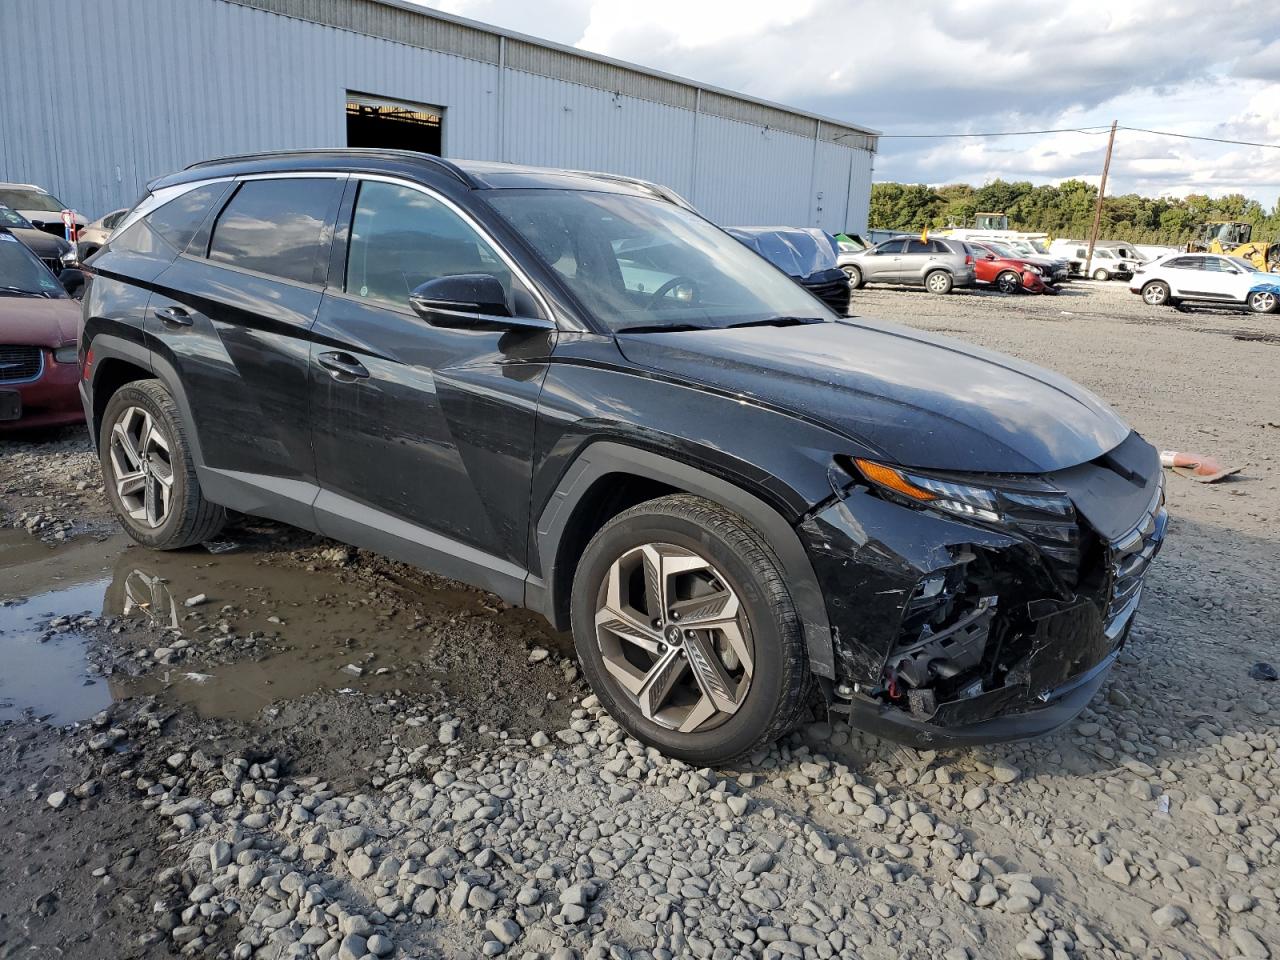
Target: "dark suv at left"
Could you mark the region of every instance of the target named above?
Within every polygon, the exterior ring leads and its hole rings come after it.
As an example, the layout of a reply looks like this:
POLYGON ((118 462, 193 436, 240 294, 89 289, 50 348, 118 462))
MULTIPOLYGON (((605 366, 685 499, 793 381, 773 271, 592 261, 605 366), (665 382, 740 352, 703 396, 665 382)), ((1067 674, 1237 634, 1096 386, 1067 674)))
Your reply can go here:
POLYGON ((215 536, 229 509, 274 518, 421 565, 537 610, 571 633, 585 674, 605 707, 636 738, 695 764, 718 763, 757 749, 789 729, 817 695, 862 727, 912 742, 956 743, 1030 736, 1066 723, 1095 693, 1125 642, 1166 523, 1157 452, 1091 393, 1052 372, 954 340, 873 321, 845 319, 664 188, 616 176, 439 159, 410 153, 335 150, 250 156, 203 163, 155 182, 91 262, 82 341, 82 393, 110 500, 132 538, 153 548, 180 548, 215 536))

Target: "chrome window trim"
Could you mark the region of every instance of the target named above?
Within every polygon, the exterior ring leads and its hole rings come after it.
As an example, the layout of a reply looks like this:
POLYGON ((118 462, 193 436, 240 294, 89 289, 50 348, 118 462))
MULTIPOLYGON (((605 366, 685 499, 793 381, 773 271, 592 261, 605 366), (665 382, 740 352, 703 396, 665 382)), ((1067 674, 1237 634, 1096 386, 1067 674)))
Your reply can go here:
MULTIPOLYGON (((462 207, 444 195, 422 184, 404 178, 381 174, 352 173, 351 178, 356 180, 387 183, 417 191, 444 205, 453 212, 489 244, 515 276, 521 281, 538 303, 545 315, 557 330, 563 328, 559 315, 555 312, 537 284, 533 282, 527 273, 509 253, 478 220, 462 207)), ((352 204, 351 215, 354 220, 359 198, 358 193, 352 204)), ((347 297, 352 296, 344 289, 337 292, 347 297)), ((359 302, 368 303, 360 298, 351 298, 359 302)), ((348 236, 348 258, 350 250, 350 237, 348 236)))

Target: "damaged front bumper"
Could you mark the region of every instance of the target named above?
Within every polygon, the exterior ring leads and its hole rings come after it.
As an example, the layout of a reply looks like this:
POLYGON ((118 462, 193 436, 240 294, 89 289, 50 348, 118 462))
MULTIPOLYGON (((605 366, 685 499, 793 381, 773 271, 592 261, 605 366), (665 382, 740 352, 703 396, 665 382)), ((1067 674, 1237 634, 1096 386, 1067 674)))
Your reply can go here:
POLYGON ((957 746, 1040 736, 1071 720, 1094 695, 1122 648, 1141 598, 1144 573, 1161 546, 1167 523, 1157 458, 1135 434, 1117 464, 1092 463, 1052 476, 1075 504, 1077 533, 1068 551, 1060 549, 1062 532, 1028 520, 1019 525, 976 524, 891 502, 856 484, 799 527, 827 600, 836 663, 835 710, 847 712, 854 727, 914 745, 957 746))

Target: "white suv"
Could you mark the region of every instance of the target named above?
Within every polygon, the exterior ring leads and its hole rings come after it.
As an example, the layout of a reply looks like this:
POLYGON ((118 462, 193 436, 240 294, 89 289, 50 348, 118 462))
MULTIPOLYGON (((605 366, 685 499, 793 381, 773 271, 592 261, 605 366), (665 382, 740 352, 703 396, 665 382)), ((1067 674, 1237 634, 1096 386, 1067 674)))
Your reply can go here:
POLYGON ((1209 254, 1173 254, 1139 268, 1130 281, 1130 292, 1141 295, 1146 303, 1153 306, 1174 305, 1185 301, 1246 306, 1258 313, 1274 313, 1280 305, 1280 275, 1259 272, 1247 261, 1238 257, 1209 254))

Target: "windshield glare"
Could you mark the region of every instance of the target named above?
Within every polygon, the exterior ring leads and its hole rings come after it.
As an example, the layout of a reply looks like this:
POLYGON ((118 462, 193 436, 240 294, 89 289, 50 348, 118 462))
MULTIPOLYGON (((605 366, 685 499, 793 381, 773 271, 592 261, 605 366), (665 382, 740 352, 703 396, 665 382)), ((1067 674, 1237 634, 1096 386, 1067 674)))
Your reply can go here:
POLYGON ((49 194, 27 188, 0 188, 0 203, 16 210, 33 210, 59 212, 64 208, 58 199, 49 194))
POLYGON ((22 229, 29 229, 33 227, 28 221, 15 211, 5 205, 0 205, 0 226, 22 229))
POLYGON ((30 250, 11 234, 0 232, 0 296, 28 295, 55 298, 66 296, 65 291, 53 275, 30 250))
POLYGON ((617 193, 556 190, 491 190, 485 198, 522 235, 600 323, 616 333, 626 327, 716 327, 788 317, 831 319, 835 317, 822 303, 744 245, 696 215, 667 201, 617 193))

